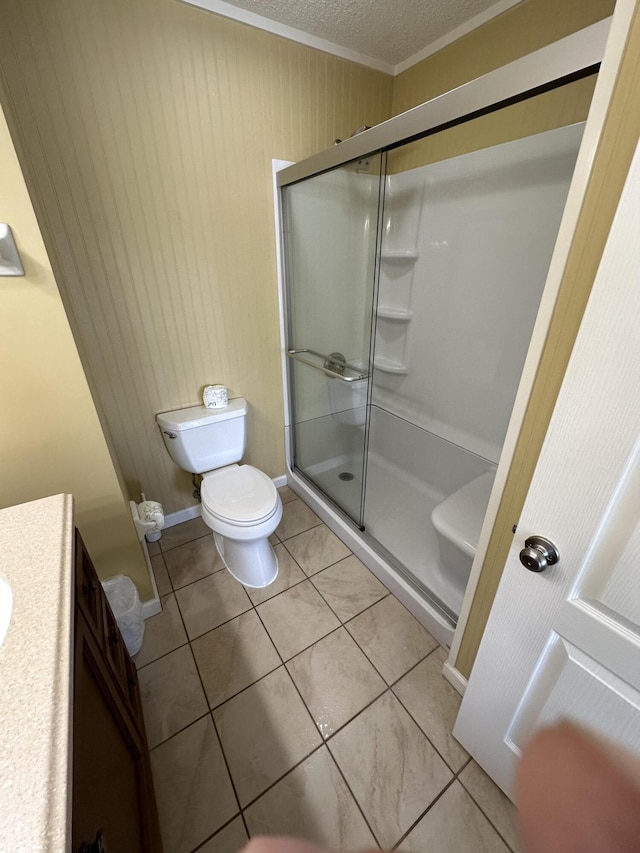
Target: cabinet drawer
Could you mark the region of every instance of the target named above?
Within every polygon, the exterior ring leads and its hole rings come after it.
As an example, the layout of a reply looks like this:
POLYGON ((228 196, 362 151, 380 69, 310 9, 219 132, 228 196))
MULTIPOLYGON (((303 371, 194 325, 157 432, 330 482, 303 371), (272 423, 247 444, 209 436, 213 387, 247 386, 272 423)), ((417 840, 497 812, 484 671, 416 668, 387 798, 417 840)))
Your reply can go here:
POLYGON ((104 646, 105 655, 124 698, 128 698, 128 690, 126 684, 126 676, 125 659, 128 655, 114 615, 106 597, 102 591, 103 620, 105 641, 104 646))
POLYGON ((100 644, 104 633, 103 622, 103 591, 92 563, 79 532, 76 527, 75 532, 75 562, 76 584, 76 601, 87 622, 100 644))
POLYGON ((127 654, 124 661, 125 665, 125 681, 127 689, 127 695, 128 701, 134 713, 135 719, 139 721, 141 726, 143 726, 143 720, 141 700, 138 681, 137 670, 135 665, 127 654))

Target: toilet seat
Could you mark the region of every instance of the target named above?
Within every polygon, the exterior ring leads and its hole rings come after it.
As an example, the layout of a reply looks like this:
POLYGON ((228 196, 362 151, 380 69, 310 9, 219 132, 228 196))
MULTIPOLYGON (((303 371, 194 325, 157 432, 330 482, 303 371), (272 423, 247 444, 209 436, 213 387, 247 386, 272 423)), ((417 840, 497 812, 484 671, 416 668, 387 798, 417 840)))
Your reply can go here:
POLYGON ((203 509, 213 518, 233 527, 252 527, 267 521, 278 512, 279 504, 277 491, 271 479, 263 472, 249 465, 240 465, 234 464, 210 472, 204 475, 201 487, 201 500, 203 509))

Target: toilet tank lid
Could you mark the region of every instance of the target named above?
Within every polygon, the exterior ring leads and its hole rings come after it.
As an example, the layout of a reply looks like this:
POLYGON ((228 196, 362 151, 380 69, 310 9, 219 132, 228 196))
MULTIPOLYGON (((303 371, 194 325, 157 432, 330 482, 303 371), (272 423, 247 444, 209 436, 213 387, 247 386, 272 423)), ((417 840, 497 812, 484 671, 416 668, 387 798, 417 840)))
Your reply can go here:
POLYGON ((195 406, 156 414, 156 421, 161 427, 174 431, 182 431, 217 422, 246 415, 248 407, 245 398, 232 398, 226 407, 218 408, 208 408, 203 405, 195 406))

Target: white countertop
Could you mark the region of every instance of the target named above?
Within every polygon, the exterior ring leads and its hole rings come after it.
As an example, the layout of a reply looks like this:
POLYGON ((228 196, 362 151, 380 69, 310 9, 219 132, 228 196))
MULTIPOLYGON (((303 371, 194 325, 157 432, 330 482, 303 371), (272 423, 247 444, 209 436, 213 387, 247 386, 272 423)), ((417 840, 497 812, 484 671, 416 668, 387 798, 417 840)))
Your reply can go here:
POLYGON ((0 851, 69 853, 71 837, 71 736, 73 685, 73 501, 71 495, 57 495, 0 511, 0 571, 9 581, 13 594, 13 611, 6 638, 0 650, 0 851))

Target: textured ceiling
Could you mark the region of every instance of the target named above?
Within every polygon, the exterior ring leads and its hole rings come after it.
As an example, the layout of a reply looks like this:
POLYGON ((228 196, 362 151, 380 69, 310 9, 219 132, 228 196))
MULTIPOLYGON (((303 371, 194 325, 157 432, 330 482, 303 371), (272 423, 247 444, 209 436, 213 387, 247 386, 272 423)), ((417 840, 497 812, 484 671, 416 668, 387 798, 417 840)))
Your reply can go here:
POLYGON ((230 4, 394 66, 406 60, 496 4, 496 0, 226 0, 230 4))

